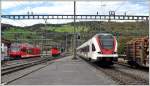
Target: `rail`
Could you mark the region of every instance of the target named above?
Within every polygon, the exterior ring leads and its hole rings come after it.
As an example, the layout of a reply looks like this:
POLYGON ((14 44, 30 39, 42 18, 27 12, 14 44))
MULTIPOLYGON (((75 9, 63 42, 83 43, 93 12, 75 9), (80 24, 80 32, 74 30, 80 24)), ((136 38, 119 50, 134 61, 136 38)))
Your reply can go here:
POLYGON ((2 70, 1 75, 3 75, 14 72, 18 70, 25 69, 25 68, 33 66, 47 61, 54 59, 54 58, 49 59, 51 58, 44 58, 44 59, 36 61, 29 62, 24 64, 15 65, 2 68, 1 70, 1 72, 2 70))

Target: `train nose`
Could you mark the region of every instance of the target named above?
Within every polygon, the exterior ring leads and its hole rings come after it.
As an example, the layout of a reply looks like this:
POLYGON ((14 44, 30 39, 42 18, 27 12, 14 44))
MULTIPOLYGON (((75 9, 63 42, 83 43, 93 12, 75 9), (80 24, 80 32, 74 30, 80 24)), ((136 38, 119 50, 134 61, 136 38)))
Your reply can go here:
POLYGON ((105 54, 113 54, 113 50, 106 49, 102 49, 102 53, 105 54))
POLYGON ((109 62, 110 61, 112 60, 109 58, 104 59, 109 62))

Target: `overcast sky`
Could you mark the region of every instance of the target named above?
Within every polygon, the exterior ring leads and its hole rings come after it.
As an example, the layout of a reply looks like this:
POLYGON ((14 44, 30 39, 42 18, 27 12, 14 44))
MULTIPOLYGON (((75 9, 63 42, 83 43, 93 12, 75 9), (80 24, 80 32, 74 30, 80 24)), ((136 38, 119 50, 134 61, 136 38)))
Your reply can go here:
MULTIPOLYGON (((115 11, 117 15, 118 14, 123 14, 126 12, 127 15, 149 15, 149 0, 131 0, 113 1, 107 1, 101 0, 103 1, 98 0, 100 1, 77 1, 76 4, 77 9, 76 10, 76 14, 96 14, 98 10, 99 15, 100 14, 108 14, 109 11, 115 11)), ((10 1, 2 0, 1 3, 1 7, 2 11, 0 12, 4 15, 5 14, 26 14, 29 12, 33 12, 33 14, 73 14, 73 1, 36 1, 26 1, 16 0, 10 1)), ((44 20, 20 20, 22 21, 16 20, 2 19, 2 23, 7 23, 15 25, 20 26, 32 25, 38 23, 44 23, 44 20)), ((70 22, 74 20, 68 21, 70 20, 48 20, 48 23, 61 23, 70 22)))

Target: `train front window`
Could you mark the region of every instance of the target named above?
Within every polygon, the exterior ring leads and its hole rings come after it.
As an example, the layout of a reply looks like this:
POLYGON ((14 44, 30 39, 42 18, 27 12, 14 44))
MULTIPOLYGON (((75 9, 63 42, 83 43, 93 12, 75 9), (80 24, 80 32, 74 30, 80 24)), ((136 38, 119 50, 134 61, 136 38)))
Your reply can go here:
POLYGON ((112 49, 114 44, 114 40, 112 35, 103 35, 99 36, 100 38, 100 39, 102 46, 100 47, 108 49, 112 49))
POLYGON ((18 51, 21 50, 17 47, 11 47, 11 51, 18 51))

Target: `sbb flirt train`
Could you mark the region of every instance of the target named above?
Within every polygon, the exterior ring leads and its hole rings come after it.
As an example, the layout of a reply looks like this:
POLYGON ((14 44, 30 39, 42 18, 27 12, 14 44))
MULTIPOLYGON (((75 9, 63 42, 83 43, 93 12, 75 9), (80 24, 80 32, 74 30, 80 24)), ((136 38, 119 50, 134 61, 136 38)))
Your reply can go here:
POLYGON ((117 45, 118 47, 116 37, 111 34, 107 33, 100 33, 98 34, 97 34, 77 48, 77 53, 78 55, 83 57, 84 58, 88 59, 88 60, 93 62, 93 61, 105 63, 109 65, 113 65, 113 61, 117 61, 118 54, 117 53, 117 45))

